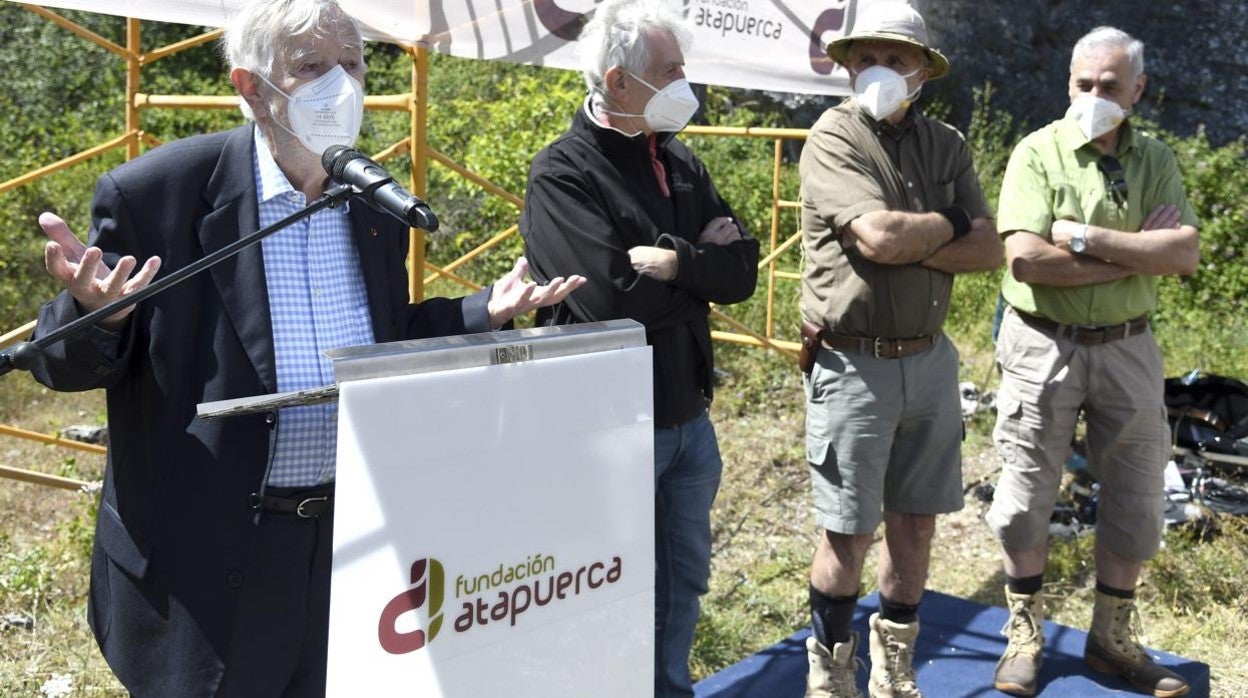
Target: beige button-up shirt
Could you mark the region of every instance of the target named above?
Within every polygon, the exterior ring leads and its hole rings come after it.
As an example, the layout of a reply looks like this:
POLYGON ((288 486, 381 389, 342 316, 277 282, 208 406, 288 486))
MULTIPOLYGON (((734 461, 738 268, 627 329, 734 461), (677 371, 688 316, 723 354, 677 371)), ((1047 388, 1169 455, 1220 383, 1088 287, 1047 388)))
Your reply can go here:
POLYGON ((812 128, 800 159, 803 242, 805 258, 800 309, 806 320, 822 324, 834 333, 868 337, 907 338, 931 334, 939 330, 947 314, 954 275, 913 264, 899 265, 880 264, 862 257, 854 247, 843 245, 842 230, 857 217, 876 210, 929 212, 955 204, 963 208, 972 219, 992 216, 974 171, 969 148, 957 130, 912 108, 904 121, 895 126, 872 120, 852 98, 825 112, 812 128))

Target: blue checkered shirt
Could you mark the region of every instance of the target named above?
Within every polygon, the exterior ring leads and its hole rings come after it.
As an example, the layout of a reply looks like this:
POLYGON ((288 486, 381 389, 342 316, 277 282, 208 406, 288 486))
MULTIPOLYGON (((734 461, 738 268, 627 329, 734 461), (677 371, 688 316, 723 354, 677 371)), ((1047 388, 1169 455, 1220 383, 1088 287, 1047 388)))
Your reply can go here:
MULTIPOLYGON (((273 234, 261 241, 273 333, 278 392, 286 392, 333 384, 332 364, 323 354, 324 350, 375 342, 358 252, 353 240, 346 206, 320 211, 273 234)), ((283 487, 307 486, 332 481, 336 471, 337 402, 280 409, 267 485, 283 487)), ((306 206, 305 196, 294 189, 274 160, 258 127, 255 131, 255 156, 254 166, 260 227, 268 226, 306 206)))

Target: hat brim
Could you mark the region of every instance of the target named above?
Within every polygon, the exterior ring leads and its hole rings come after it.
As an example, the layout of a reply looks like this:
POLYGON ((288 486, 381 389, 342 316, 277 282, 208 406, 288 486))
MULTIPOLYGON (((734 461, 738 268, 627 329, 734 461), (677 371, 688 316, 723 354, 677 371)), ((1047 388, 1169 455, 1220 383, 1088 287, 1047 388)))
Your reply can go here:
POLYGON ((945 77, 949 70, 948 60, 938 51, 929 47, 910 37, 886 32, 870 32, 836 39, 828 44, 825 49, 828 56, 843 67, 848 67, 849 60, 848 55, 850 45, 856 41, 885 41, 903 44, 921 49, 926 53, 931 63, 929 79, 937 79, 945 77))

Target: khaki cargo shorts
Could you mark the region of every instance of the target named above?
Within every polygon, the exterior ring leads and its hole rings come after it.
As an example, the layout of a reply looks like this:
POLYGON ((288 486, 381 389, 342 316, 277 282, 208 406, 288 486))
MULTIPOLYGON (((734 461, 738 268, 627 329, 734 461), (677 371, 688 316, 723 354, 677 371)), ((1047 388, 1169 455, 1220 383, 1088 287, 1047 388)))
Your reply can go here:
POLYGON ((1050 516, 1058 493, 1063 466, 1068 455, 1080 406, 1085 412, 1089 472, 1100 484, 1097 508, 1097 540, 1120 557, 1144 561, 1157 552, 1163 526, 1163 468, 1169 456, 1168 431, 1163 400, 1163 361, 1151 330, 1100 345, 1080 345, 1068 339, 1054 339, 1026 323, 1011 309, 1006 310, 999 337, 996 359, 1003 375, 997 397, 998 416, 993 436, 1004 467, 986 520, 1007 550, 1020 551, 1038 549, 1047 543, 1050 516))
POLYGON ((963 507, 960 448, 963 433, 957 380, 958 354, 952 343, 942 334, 931 350, 898 359, 884 359, 821 348, 814 368, 805 379, 807 402, 806 447, 818 524, 828 531, 852 536, 872 533, 882 520, 884 510, 908 514, 931 515, 956 511, 963 507))

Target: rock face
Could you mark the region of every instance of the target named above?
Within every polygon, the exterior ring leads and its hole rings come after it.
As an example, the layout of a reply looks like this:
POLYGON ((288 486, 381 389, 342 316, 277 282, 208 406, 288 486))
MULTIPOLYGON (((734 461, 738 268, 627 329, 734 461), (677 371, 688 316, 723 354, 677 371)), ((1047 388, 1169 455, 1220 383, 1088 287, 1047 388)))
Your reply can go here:
POLYGON ((1078 39, 1096 26, 1112 25, 1129 33, 1145 43, 1145 71, 1150 80, 1136 111, 1178 134, 1191 135, 1203 124, 1212 142, 1219 145, 1248 133, 1248 10, 1243 0, 1163 0, 1144 2, 1137 0, 1014 0, 1010 2, 982 2, 978 0, 910 0, 925 17, 933 45, 950 59, 951 75, 924 88, 927 98, 938 97, 952 106, 951 121, 962 128, 970 121, 971 89, 990 81, 994 87, 992 105, 1014 115, 1016 122, 1031 130, 1061 116, 1069 102, 1067 86, 1071 48, 1078 39))

